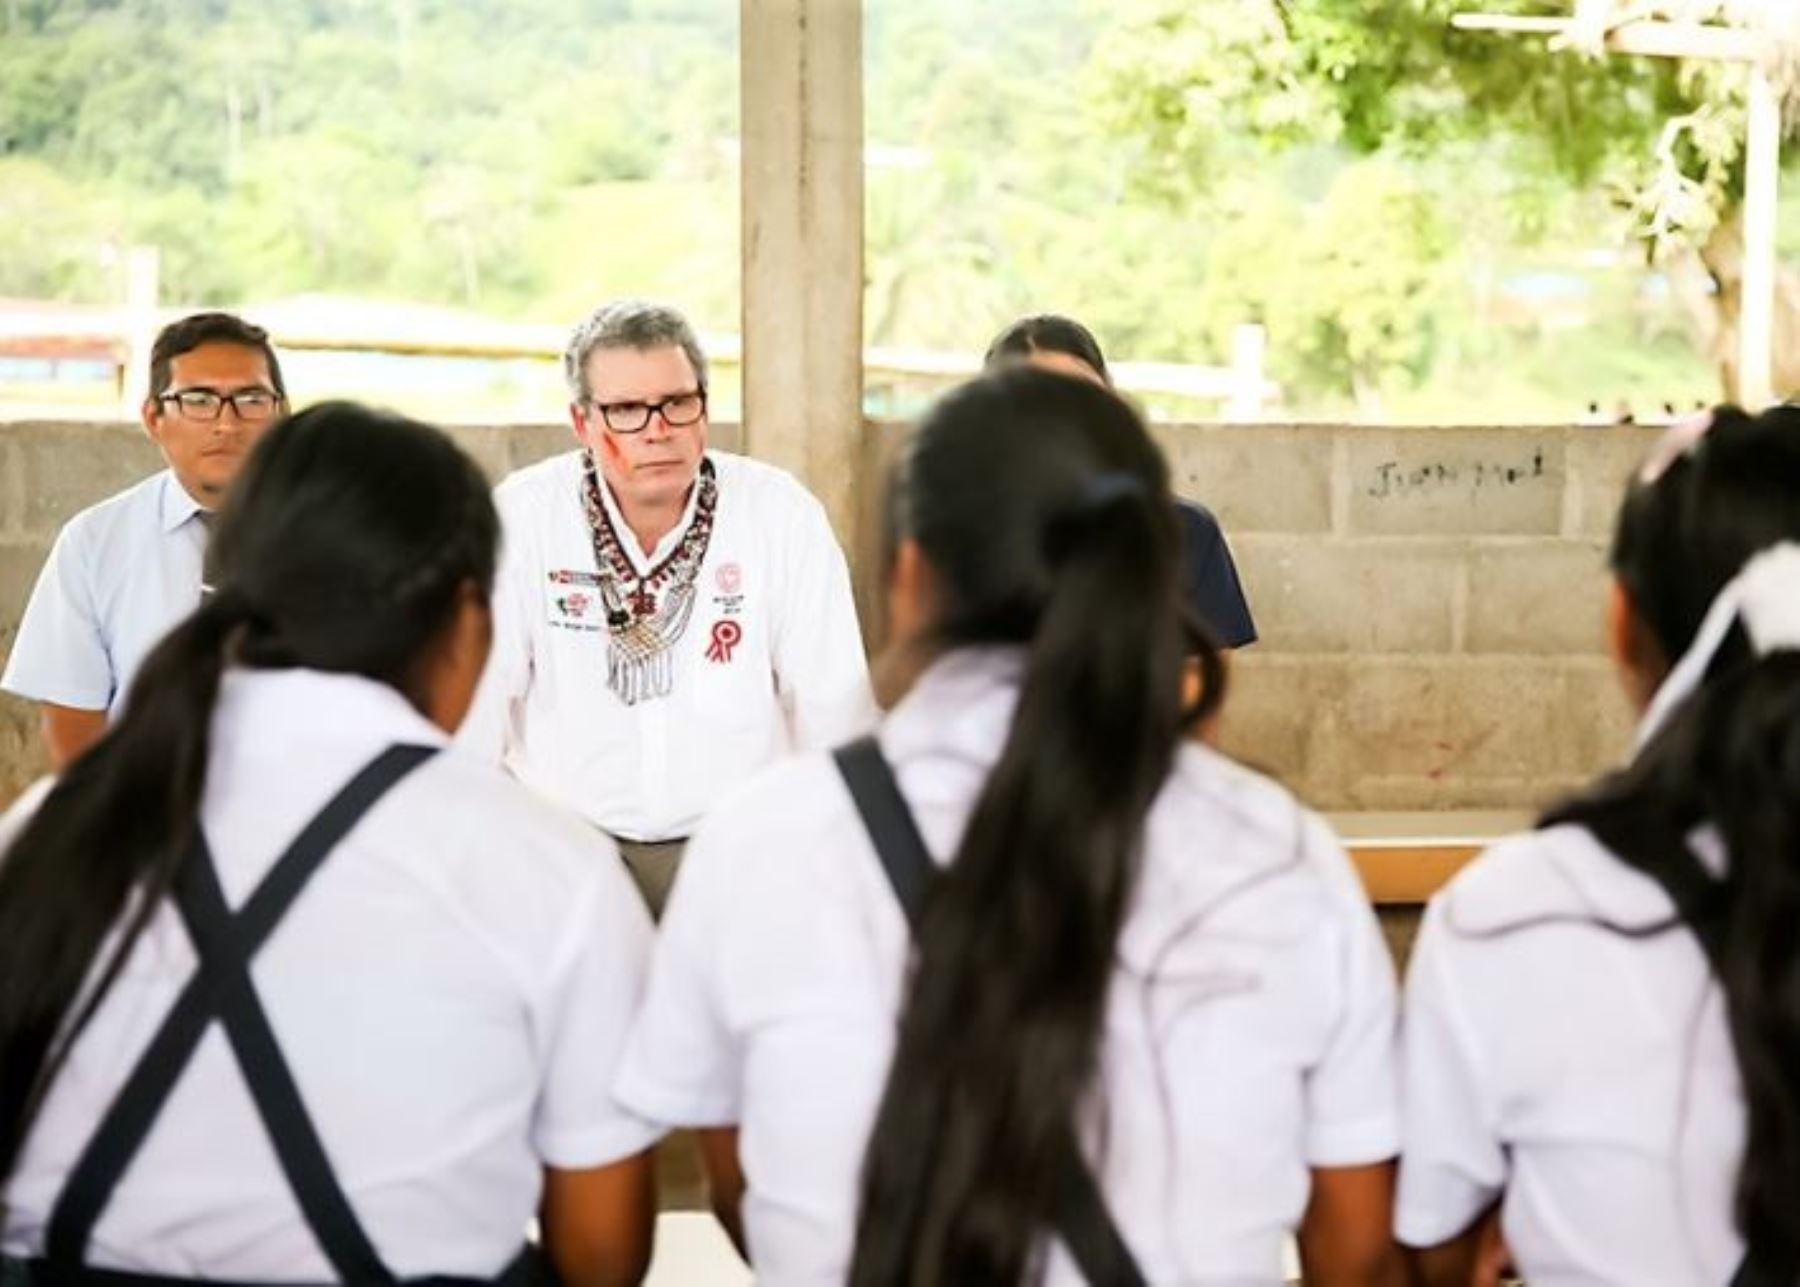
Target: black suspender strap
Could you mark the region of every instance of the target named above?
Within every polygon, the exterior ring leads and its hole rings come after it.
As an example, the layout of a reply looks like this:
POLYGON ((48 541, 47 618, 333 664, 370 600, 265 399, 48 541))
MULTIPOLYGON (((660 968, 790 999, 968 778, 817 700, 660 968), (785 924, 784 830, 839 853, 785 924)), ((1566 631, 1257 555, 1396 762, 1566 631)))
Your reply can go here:
POLYGON ((874 737, 864 737, 836 750, 834 758, 910 927, 916 931, 919 917, 936 870, 915 819, 899 789, 891 769, 874 737))
MULTIPOLYGON (((106 1269, 87 1265, 69 1266, 42 1259, 20 1259, 0 1254, 0 1287, 200 1287, 313 1287, 305 1284, 276 1284, 211 1278, 199 1279, 106 1269)), ((526 1246, 497 1277, 481 1278, 452 1275, 439 1275, 403 1280, 403 1287, 557 1287, 558 1281, 546 1255, 537 1246, 526 1246)))
POLYGON ((221 1022, 298 1204, 340 1282, 389 1283, 394 1281, 356 1217, 332 1169, 249 976, 250 961, 336 845, 383 795, 436 752, 434 747, 398 745, 385 750, 355 776, 300 833, 235 916, 228 909, 205 838, 198 831, 176 877, 174 896, 200 964, 107 1112, 67 1180, 48 1224, 45 1258, 51 1265, 80 1266, 95 1224, 215 1017, 221 1022))
MULTIPOLYGON (((867 736, 838 749, 833 756, 910 926, 916 931, 923 903, 937 872, 913 816, 875 739, 867 736)), ((1110 1214, 1092 1172, 1080 1153, 1072 1126, 1064 1142, 1055 1226, 1066 1248, 1091 1287, 1143 1287, 1146 1281, 1110 1214)))
MULTIPOLYGON (((1723 967, 1726 901, 1724 883, 1710 874, 1688 844, 1672 837, 1666 828, 1612 817, 1590 821, 1587 826, 1599 842, 1617 856, 1630 856, 1632 867, 1657 882, 1671 900, 1678 916, 1698 941, 1716 977, 1723 967)), ((1728 1287, 1793 1287, 1793 1275, 1776 1272, 1758 1247, 1749 1245, 1728 1287)))

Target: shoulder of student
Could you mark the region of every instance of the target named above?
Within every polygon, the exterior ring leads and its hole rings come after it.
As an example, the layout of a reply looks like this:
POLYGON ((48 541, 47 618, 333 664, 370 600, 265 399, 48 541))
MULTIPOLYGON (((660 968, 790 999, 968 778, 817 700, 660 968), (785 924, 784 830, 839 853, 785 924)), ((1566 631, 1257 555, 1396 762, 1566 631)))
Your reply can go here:
POLYGON ((1563 824, 1509 836, 1495 843, 1454 877, 1436 897, 1438 916, 1454 930, 1474 934, 1494 934, 1549 919, 1598 919, 1625 927, 1649 927, 1667 920, 1674 908, 1656 881, 1621 862, 1583 826, 1563 824))
POLYGON ((1140 900, 1145 925, 1191 917, 1202 908, 1212 928, 1283 924, 1293 928, 1360 921, 1371 915, 1365 889, 1341 842, 1323 818, 1270 778, 1208 747, 1185 742, 1149 820, 1140 900))
POLYGON ((856 813, 830 751, 796 753, 771 763, 724 791, 704 815, 697 835, 713 838, 729 837, 733 852, 741 850, 750 864, 760 860, 752 855, 777 856, 801 852, 801 841, 843 836, 842 825, 856 813))
MULTIPOLYGON (((1184 744, 1165 790, 1154 805, 1147 827, 1140 909, 1156 906, 1132 938, 1158 935, 1170 919, 1180 920, 1200 908, 1221 908, 1221 920, 1278 916, 1309 925, 1371 915, 1362 885, 1344 850, 1324 820, 1273 781, 1205 747, 1184 744)), ((845 875, 815 869, 815 863, 843 864, 845 852, 863 832, 853 804, 829 753, 792 756, 764 769, 723 795, 708 812, 695 843, 710 855, 701 862, 734 893, 717 895, 731 906, 753 889, 806 888, 823 879, 834 883, 845 875)))
POLYGON ((612 903, 625 894, 616 847, 607 836, 534 793, 488 761, 452 745, 420 771, 419 789, 427 793, 428 807, 415 807, 407 816, 406 842, 416 874, 464 913, 487 926, 508 928, 507 941, 529 940, 535 926, 550 934, 598 897, 612 903))
POLYGON ((1189 741, 1180 745, 1159 809, 1171 810, 1183 825, 1209 831, 1225 829, 1236 838, 1231 850, 1259 858, 1268 852, 1303 853, 1309 861, 1320 851, 1342 854, 1343 846, 1325 819, 1273 778, 1204 744, 1189 741))

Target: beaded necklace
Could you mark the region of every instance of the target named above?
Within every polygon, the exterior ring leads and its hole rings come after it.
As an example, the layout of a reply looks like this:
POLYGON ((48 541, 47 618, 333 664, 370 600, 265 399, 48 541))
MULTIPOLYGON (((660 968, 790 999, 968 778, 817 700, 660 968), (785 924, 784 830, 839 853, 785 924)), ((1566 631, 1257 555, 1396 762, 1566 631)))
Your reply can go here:
POLYGON ((607 687, 628 706, 666 696, 672 691, 674 678, 673 647, 687 628, 695 596, 695 582, 710 541, 717 502, 716 474, 711 460, 701 459, 696 486, 698 490, 693 518, 674 550, 656 566, 640 576, 628 555, 601 496, 601 483, 591 455, 584 452, 582 499, 593 545, 609 639, 607 687))

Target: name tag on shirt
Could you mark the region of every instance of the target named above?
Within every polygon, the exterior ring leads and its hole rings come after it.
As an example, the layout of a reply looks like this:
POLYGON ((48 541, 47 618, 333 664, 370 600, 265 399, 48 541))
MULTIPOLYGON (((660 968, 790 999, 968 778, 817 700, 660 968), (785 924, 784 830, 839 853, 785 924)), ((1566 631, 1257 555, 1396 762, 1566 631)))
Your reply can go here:
POLYGON ((598 587, 600 578, 595 573, 572 570, 554 570, 549 572, 546 590, 546 619, 550 627, 584 633, 597 633, 605 628, 605 613, 598 587))

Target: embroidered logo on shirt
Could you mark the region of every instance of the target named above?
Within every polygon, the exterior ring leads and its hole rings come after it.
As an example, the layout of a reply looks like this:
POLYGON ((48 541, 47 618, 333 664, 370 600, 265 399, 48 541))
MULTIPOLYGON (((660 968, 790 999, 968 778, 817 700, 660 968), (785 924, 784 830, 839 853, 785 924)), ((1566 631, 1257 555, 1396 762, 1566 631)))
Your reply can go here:
POLYGON ((570 569, 548 570, 545 610, 547 625, 554 629, 592 635, 604 630, 600 600, 596 590, 600 578, 593 573, 570 569))
POLYGON ((719 567, 714 575, 715 592, 712 597, 712 605, 721 617, 737 617, 744 613, 743 575, 741 565, 731 561, 719 567))
POLYGON ((729 663, 736 646, 741 643, 743 634, 742 627, 735 621, 727 619, 715 622, 711 630, 711 641, 705 655, 707 660, 716 663, 729 663))

